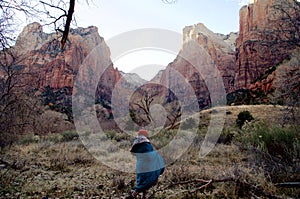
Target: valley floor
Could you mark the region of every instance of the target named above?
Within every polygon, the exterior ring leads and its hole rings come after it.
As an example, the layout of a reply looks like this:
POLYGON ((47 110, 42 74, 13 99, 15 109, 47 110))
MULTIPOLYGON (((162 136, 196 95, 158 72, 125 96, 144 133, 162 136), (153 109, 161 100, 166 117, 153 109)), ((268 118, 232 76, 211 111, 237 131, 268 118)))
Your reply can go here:
MULTIPOLYGON (((85 148, 79 138, 66 141, 62 141, 60 135, 48 135, 44 137, 31 137, 1 150, 0 155, 0 198, 35 198, 40 199, 44 197, 53 198, 120 198, 126 195, 134 186, 135 174, 122 172, 111 169, 95 159, 85 148)), ((263 163, 255 151, 245 149, 237 140, 227 144, 217 144, 213 151, 203 158, 199 158, 198 153, 199 146, 193 146, 175 163, 166 167, 166 171, 159 180, 158 184, 151 189, 149 195, 153 198, 297 198, 300 193, 299 189, 293 188, 279 188, 264 167, 263 163)), ((264 106, 250 107, 252 115, 256 118, 261 117, 260 120, 273 116, 266 120, 270 122, 280 116, 275 111, 278 107, 272 108, 264 106)), ((249 106, 231 108, 227 107, 226 127, 232 126, 238 112, 242 110, 249 110, 249 106)), ((300 174, 295 171, 293 179, 300 179, 300 174)), ((289 176, 281 180, 289 180, 289 176)), ((211 110, 206 112, 215 112, 211 110)))

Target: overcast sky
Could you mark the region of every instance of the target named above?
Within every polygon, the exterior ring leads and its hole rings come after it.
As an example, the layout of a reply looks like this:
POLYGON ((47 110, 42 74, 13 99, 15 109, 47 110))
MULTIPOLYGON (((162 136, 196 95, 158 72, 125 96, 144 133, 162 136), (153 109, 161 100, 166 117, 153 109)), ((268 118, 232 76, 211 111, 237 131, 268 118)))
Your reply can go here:
POLYGON ((84 1, 77 2, 75 15, 79 26, 84 27, 91 25, 98 26, 100 35, 107 39, 108 39, 120 33, 139 28, 161 28, 173 30, 181 33, 182 29, 187 26, 199 23, 203 23, 214 32, 226 34, 233 32, 237 32, 239 27, 239 10, 241 6, 247 4, 248 0, 177 0, 177 2, 172 4, 166 4, 161 1, 163 0, 89 0, 89 5, 84 1))
MULTIPOLYGON (((107 41, 125 32, 143 28, 158 28, 171 30, 181 34, 184 27, 200 23, 204 23, 206 27, 216 33, 227 34, 231 32, 237 32, 239 28, 239 9, 244 5, 248 4, 249 0, 177 0, 177 2, 172 4, 167 4, 160 0, 89 0, 89 5, 84 1, 77 2, 75 16, 79 27, 97 26, 100 34, 107 41)), ((165 68, 175 58, 177 53, 170 53, 152 50, 137 50, 133 53, 129 53, 125 56, 121 57, 117 60, 113 60, 115 67, 124 72, 131 72, 139 74, 143 78, 149 80, 160 70, 165 68)))

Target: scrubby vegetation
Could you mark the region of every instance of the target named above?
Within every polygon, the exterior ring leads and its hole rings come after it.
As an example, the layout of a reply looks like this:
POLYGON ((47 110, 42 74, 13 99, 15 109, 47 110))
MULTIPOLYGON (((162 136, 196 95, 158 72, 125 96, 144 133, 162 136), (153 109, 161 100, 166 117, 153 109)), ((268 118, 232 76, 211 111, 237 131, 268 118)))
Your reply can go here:
MULTIPOLYGON (((300 178, 300 137, 296 127, 292 125, 283 127, 278 123, 273 122, 280 118, 281 108, 272 106, 244 106, 240 107, 227 107, 226 122, 218 143, 210 154, 202 158, 199 157, 199 149, 206 133, 206 129, 212 112, 216 114, 219 109, 203 111, 200 115, 201 120, 195 141, 181 158, 171 165, 167 166, 166 171, 155 186, 150 191, 150 198, 283 198, 296 198, 300 193, 299 189, 294 187, 284 188, 281 183, 287 183, 291 185, 300 178), (240 128, 235 124, 239 114, 246 111, 255 119, 246 123, 240 128), (275 115, 270 119, 270 114, 275 115)), ((33 134, 26 134, 11 146, 2 149, 0 155, 0 198, 41 198, 45 196, 63 198, 119 198, 126 195, 134 186, 135 180, 135 175, 114 170, 97 161, 85 148, 78 137, 77 131, 65 131, 61 133, 56 133, 38 136, 33 134)), ((112 130, 105 132, 106 137, 114 142, 116 146, 120 146, 129 151, 132 136, 112 130)), ((151 139, 154 145, 159 148, 170 142, 176 134, 176 129, 171 130, 164 130, 154 135, 151 139)), ((185 122, 196 122, 190 119, 185 122)))
POLYGON ((243 111, 239 113, 236 121, 236 125, 240 128, 242 128, 242 126, 246 123, 244 122, 249 122, 253 120, 254 119, 250 112, 246 110, 247 111, 243 111))

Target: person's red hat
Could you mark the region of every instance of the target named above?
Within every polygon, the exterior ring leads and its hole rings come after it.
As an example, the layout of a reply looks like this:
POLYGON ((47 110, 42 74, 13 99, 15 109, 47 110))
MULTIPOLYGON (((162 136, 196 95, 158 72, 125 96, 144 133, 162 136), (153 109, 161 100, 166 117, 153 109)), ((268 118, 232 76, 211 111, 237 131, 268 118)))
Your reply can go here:
POLYGON ((138 131, 138 135, 143 135, 148 138, 149 136, 148 132, 149 131, 142 129, 138 131))

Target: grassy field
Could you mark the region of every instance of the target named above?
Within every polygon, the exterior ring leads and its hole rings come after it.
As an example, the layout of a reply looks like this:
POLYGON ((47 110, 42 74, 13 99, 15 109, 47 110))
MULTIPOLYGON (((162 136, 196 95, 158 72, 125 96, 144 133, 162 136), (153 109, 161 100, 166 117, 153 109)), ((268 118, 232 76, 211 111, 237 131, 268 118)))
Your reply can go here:
MULTIPOLYGON (((153 198, 297 198, 300 194, 300 188, 283 188, 276 185, 281 182, 287 182, 300 181, 300 142, 299 131, 289 127, 281 128, 282 107, 260 105, 256 106, 231 106, 226 108, 226 118, 222 136, 226 138, 231 137, 226 142, 222 141, 206 156, 202 158, 198 157, 199 147, 212 113, 217 115, 224 107, 207 110, 200 113, 200 126, 196 140, 178 161, 167 166, 166 170, 159 180, 158 184, 151 189, 149 195, 153 198), (248 110, 255 120, 247 124, 241 129, 235 126, 237 116, 240 112, 248 110), (293 145, 272 145, 276 139, 280 135, 278 143, 285 140, 293 145), (285 153, 277 153, 278 150, 285 153)), ((134 186, 135 174, 122 172, 109 168, 96 159, 88 152, 74 132, 65 132, 61 134, 53 134, 42 137, 27 135, 12 145, 1 150, 0 157, 0 198, 40 198, 44 197, 53 198, 120 198, 126 195, 134 186)), ((107 135, 116 143, 128 143, 125 147, 129 148, 132 138, 116 133, 109 132, 107 135)), ((162 138, 152 140, 158 146, 162 138)), ((174 129, 169 132, 174 133, 174 129)))

